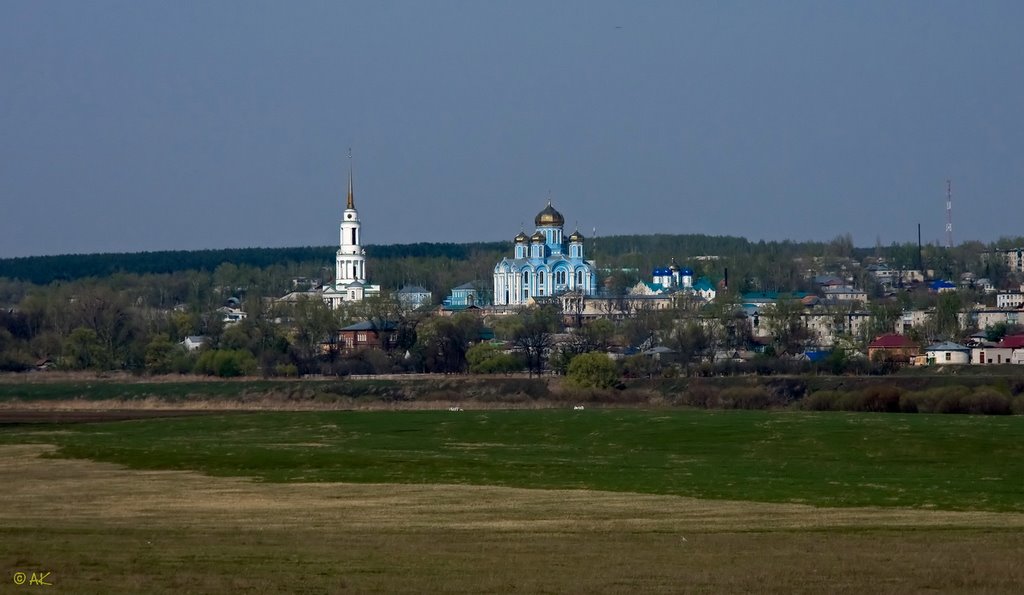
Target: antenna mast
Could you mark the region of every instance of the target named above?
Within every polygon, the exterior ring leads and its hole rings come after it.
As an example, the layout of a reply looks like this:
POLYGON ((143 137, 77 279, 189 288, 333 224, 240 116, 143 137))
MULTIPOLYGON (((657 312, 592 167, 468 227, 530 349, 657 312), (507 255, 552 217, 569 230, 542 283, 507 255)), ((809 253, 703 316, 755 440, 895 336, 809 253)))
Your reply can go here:
POLYGON ((953 234, 952 209, 951 180, 947 179, 946 182, 946 224, 945 228, 946 234, 946 248, 953 248, 953 234))

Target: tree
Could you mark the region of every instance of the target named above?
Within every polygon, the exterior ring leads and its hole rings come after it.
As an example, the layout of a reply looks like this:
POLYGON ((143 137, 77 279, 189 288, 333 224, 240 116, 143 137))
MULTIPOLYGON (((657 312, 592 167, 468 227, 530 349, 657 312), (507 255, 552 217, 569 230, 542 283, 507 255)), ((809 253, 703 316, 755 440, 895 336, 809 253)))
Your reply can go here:
POLYGON ((522 312, 518 315, 520 324, 513 334, 512 343, 525 357, 527 367, 531 375, 535 373, 539 374, 543 371, 545 360, 552 345, 552 334, 559 329, 557 310, 547 307, 535 307, 522 312))
POLYGON ((793 299, 779 299, 772 308, 767 309, 765 317, 769 326, 769 330, 772 334, 777 353, 797 354, 802 352, 804 347, 811 336, 803 323, 802 316, 804 309, 803 303, 799 300, 793 299))
POLYGON ((506 353, 501 349, 489 343, 480 343, 469 348, 466 353, 470 373, 479 374, 511 373, 522 370, 524 366, 522 359, 513 354, 506 353))
POLYGON ((315 364, 322 351, 321 346, 338 327, 338 321, 335 312, 320 299, 303 299, 298 300, 291 308, 290 312, 293 323, 293 340, 290 347, 292 355, 300 372, 307 373, 315 372, 315 364))
POLYGON ((152 339, 147 346, 145 352, 145 364, 146 370, 152 374, 166 374, 175 370, 175 357, 176 353, 182 350, 181 346, 171 342, 166 336, 158 335, 152 339))
POLYGON ((65 349, 65 364, 72 369, 90 369, 103 370, 110 369, 111 365, 109 353, 104 347, 93 329, 82 327, 73 330, 66 342, 65 349))
POLYGON ((695 360, 699 362, 706 358, 713 344, 712 338, 705 326, 693 321, 689 321, 677 327, 671 338, 671 344, 677 353, 680 361, 688 370, 691 363, 695 360))
POLYGON ((249 351, 243 349, 233 350, 225 350, 210 350, 202 352, 195 366, 195 371, 198 373, 223 377, 232 377, 254 375, 258 368, 258 362, 249 351))
POLYGON ((1003 322, 999 322, 988 327, 985 332, 987 341, 998 342, 1008 335, 1014 335, 1021 332, 1021 328, 1018 324, 1003 322))
MULTIPOLYGON (((130 310, 125 295, 116 293, 109 287, 97 286, 83 289, 73 301, 73 317, 78 327, 91 330, 95 339, 92 349, 96 357, 89 358, 92 363, 88 367, 94 367, 102 365, 104 369, 129 367, 129 345, 141 332, 137 321, 130 310)), ((85 335, 79 334, 80 340, 85 335)))
POLYGON ((951 291, 939 294, 933 319, 934 321, 934 331, 937 337, 948 339, 955 339, 960 330, 960 324, 959 315, 962 307, 960 295, 957 292, 951 291))
POLYGON ((611 388, 617 385, 619 380, 619 374, 615 363, 606 354, 594 352, 576 355, 569 364, 567 372, 567 379, 574 385, 581 388, 597 388, 602 389, 611 388))
POLYGON ((469 346, 479 335, 482 324, 479 318, 472 314, 463 313, 450 318, 438 317, 426 321, 420 326, 416 346, 417 353, 421 359, 424 369, 429 372, 454 373, 464 372, 467 366, 466 355, 469 346))

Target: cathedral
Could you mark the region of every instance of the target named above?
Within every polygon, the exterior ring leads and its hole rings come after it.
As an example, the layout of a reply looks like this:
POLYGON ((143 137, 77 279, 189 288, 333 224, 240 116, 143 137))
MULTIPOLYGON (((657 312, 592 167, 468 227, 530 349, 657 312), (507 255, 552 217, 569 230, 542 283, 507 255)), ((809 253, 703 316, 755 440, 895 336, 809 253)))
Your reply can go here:
POLYGON ((596 268, 593 261, 584 260, 584 237, 576 230, 569 236, 567 242, 563 237, 564 217, 549 203, 535 218, 536 230, 532 237, 521 232, 514 238, 514 258, 504 258, 495 266, 493 283, 494 291, 494 305, 526 305, 531 299, 556 295, 567 292, 579 292, 590 297, 596 294, 597 280, 596 268))
POLYGON ((361 246, 361 224, 354 203, 353 175, 350 163, 347 200, 340 225, 340 246, 336 254, 336 268, 334 282, 323 287, 322 298, 328 306, 336 309, 346 302, 357 302, 380 293, 380 286, 367 284, 365 251, 361 246))

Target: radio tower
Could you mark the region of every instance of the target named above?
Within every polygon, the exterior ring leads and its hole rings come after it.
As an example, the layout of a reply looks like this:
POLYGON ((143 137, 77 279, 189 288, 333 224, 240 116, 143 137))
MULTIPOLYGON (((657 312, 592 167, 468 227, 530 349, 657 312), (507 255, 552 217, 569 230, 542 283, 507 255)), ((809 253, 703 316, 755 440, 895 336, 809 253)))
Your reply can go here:
POLYGON ((953 234, 952 211, 951 180, 947 179, 946 184, 947 197, 946 204, 946 224, 945 228, 946 234, 946 248, 953 248, 953 234))

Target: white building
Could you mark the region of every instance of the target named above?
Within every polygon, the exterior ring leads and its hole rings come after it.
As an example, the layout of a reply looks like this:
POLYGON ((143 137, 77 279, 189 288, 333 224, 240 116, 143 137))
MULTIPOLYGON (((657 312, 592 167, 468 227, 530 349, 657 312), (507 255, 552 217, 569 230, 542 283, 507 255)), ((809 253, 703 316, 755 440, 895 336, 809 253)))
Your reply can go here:
POLYGON ((948 365, 969 364, 971 360, 971 349, 965 346, 956 343, 948 342, 934 344, 925 348, 925 352, 926 360, 928 364, 948 365))
POLYGON ((432 293, 422 286, 416 285, 405 286, 394 293, 395 297, 402 306, 406 308, 415 309, 432 303, 432 293))
POLYGON ((199 350, 207 341, 207 337, 203 336, 187 336, 180 344, 187 350, 191 352, 199 350))
POLYGON ((1024 293, 1017 291, 1010 291, 997 294, 996 299, 996 308, 1021 308, 1024 303, 1024 293))
POLYGON ((905 334, 909 332, 914 328, 920 328, 924 326, 932 314, 931 310, 904 310, 899 319, 895 320, 894 331, 898 334, 905 334))
POLYGON ((863 290, 857 289, 847 285, 843 286, 827 286, 822 288, 823 295, 826 299, 833 300, 837 302, 867 302, 867 293, 863 290))
POLYGON ((357 302, 380 293, 380 286, 367 284, 365 251, 361 246, 361 224, 354 204, 353 173, 350 165, 346 208, 343 213, 340 225, 340 245, 336 255, 336 270, 334 282, 324 287, 322 297, 327 305, 336 309, 346 302, 357 302))

